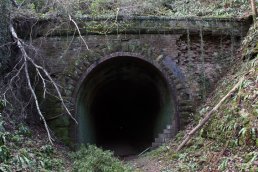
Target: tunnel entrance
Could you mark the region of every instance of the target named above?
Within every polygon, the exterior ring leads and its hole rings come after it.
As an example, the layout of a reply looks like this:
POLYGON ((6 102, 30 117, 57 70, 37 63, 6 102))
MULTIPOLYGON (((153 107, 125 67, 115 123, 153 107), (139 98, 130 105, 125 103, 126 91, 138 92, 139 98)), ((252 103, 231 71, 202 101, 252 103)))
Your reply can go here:
POLYGON ((137 154, 150 147, 155 138, 172 120, 174 112, 173 100, 171 95, 171 91, 168 83, 159 69, 147 61, 134 57, 114 57, 98 64, 87 74, 80 88, 77 98, 77 119, 79 123, 78 138, 80 143, 88 143, 95 144, 100 147, 111 150, 117 155, 123 156, 137 154))

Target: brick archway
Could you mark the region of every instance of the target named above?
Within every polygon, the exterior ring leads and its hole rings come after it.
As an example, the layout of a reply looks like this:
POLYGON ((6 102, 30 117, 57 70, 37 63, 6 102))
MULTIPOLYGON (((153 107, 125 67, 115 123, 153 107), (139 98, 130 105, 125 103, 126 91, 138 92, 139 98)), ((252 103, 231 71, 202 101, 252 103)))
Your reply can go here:
POLYGON ((165 141, 159 139, 167 139, 172 137, 179 130, 179 119, 177 102, 176 89, 173 76, 166 71, 159 63, 160 56, 156 59, 152 59, 136 53, 122 52, 116 52, 102 58, 92 63, 81 76, 75 88, 73 95, 73 101, 76 117, 79 122, 79 126, 73 128, 76 143, 93 143, 108 149, 112 149, 118 154, 124 154, 114 149, 109 144, 117 144, 114 142, 125 142, 131 140, 136 140, 130 143, 130 144, 141 149, 139 150, 132 150, 136 153, 153 144, 163 143, 165 141), (159 138, 159 134, 163 133, 163 129, 170 130, 165 137, 159 138), (127 116, 120 118, 119 115, 114 115, 110 113, 117 113, 121 111, 127 116), (133 117, 129 117, 129 110, 134 110, 133 117), (125 111, 120 106, 127 106, 128 103, 130 107, 125 111), (117 132, 124 127, 131 131, 125 131, 117 132), (125 101, 124 104, 116 100, 122 97, 121 101, 125 101), (108 137, 105 138, 106 132, 110 132, 108 137), (108 108, 114 104, 118 104, 112 108, 108 108), (99 108, 107 109, 109 110, 99 110, 99 108), (105 122, 112 124, 106 126, 105 122), (114 98, 109 94, 114 94, 114 98), (100 116, 105 113, 108 115, 100 116), (141 107, 135 104, 141 104, 141 107), (122 120, 116 123, 116 120, 122 120), (107 107, 104 102, 108 103, 107 107), (139 132, 146 129, 147 131, 139 132), (106 121, 103 123, 102 120, 106 121), (131 99, 130 101, 126 99, 131 99))

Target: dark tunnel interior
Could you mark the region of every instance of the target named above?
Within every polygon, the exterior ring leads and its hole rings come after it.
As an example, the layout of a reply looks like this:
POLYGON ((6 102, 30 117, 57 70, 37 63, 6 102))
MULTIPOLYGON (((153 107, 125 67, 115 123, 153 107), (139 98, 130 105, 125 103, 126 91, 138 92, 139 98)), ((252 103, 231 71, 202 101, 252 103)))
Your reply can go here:
POLYGON ((86 116, 89 122, 92 139, 88 141, 93 143, 100 147, 114 151, 116 155, 124 156, 123 155, 137 154, 149 147, 157 135, 158 129, 163 123, 157 124, 158 119, 164 118, 164 109, 168 108, 166 106, 169 93, 167 83, 159 70, 151 64, 140 59, 129 57, 118 57, 99 64, 93 69, 87 77, 83 89, 83 94, 80 94, 85 114, 80 114, 86 116))
POLYGON ((96 144, 102 146, 106 146, 120 144, 127 144, 133 147, 141 150, 147 145, 153 141, 154 135, 152 127, 155 125, 156 116, 160 110, 159 93, 157 89, 153 84, 143 81, 125 80, 117 78, 116 80, 112 81, 105 86, 105 85, 99 90, 96 96, 92 105, 90 113, 94 116, 94 123, 96 135, 96 144), (108 145, 102 145, 105 144, 110 144, 108 145))

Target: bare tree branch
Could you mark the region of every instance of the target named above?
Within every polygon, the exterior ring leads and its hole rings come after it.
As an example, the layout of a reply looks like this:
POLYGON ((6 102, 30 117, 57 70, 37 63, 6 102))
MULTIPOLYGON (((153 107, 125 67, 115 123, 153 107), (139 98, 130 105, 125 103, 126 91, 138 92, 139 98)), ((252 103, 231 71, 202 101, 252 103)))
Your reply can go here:
MULTIPOLYGON (((33 78, 31 78, 30 73, 30 67, 34 68, 36 72, 35 78, 41 81, 43 85, 43 98, 45 98, 46 94, 50 94, 47 89, 48 83, 54 87, 55 93, 53 96, 57 97, 58 100, 60 100, 60 103, 66 112, 77 125, 78 123, 71 113, 67 107, 64 99, 63 98, 60 90, 61 88, 53 79, 50 75, 48 71, 41 65, 37 64, 35 58, 31 56, 27 53, 26 48, 30 47, 30 49, 36 52, 36 50, 28 45, 19 38, 12 24, 10 24, 9 27, 10 32, 13 39, 13 43, 17 45, 21 53, 21 55, 18 60, 19 60, 10 73, 5 77, 9 79, 8 86, 3 95, 5 97, 8 91, 10 91, 14 100, 18 102, 21 107, 22 114, 25 112, 27 107, 30 103, 32 101, 35 103, 36 109, 39 115, 42 120, 47 133, 48 138, 50 143, 53 144, 54 139, 50 129, 48 128, 47 120, 44 116, 40 108, 39 101, 35 91, 34 84, 32 82, 33 78), (25 102, 23 100, 19 100, 22 96, 20 92, 16 90, 22 90, 21 86, 23 82, 26 82, 28 89, 31 94, 30 100, 25 102), (26 106, 23 105, 26 104, 26 106), (23 73, 24 70, 24 75, 23 73)), ((67 13, 69 18, 69 22, 73 23, 75 27, 75 33, 78 32, 80 38, 87 49, 90 50, 85 40, 82 36, 79 27, 76 22, 71 16, 67 9, 67 13)), ((14 0, 10 0, 14 8, 20 8, 21 4, 19 4, 14 0)), ((62 115, 61 114, 53 118, 54 119, 62 115)), ((63 4, 60 2, 61 6, 63 4)))
POLYGON ((80 37, 84 43, 87 49, 88 50, 89 50, 88 46, 85 40, 82 36, 79 28, 77 24, 72 18, 70 14, 67 16, 69 16, 69 20, 74 24, 77 30, 80 37))
POLYGON ((46 94, 46 84, 45 80, 38 69, 36 69, 36 70, 40 77, 42 81, 43 85, 43 97, 45 100, 46 94))
POLYGON ((24 57, 25 63, 25 72, 27 80, 28 85, 34 99, 36 106, 38 112, 44 124, 45 128, 47 132, 48 138, 51 144, 53 144, 53 138, 51 136, 47 123, 40 109, 37 97, 34 90, 31 85, 30 78, 28 70, 28 65, 26 57, 24 57))
POLYGON ((33 59, 28 56, 27 57, 27 58, 33 65, 36 69, 39 69, 43 71, 46 76, 50 81, 51 83, 54 87, 58 95, 59 99, 61 102, 63 106, 68 114, 76 123, 77 125, 78 123, 74 117, 72 115, 67 107, 64 102, 64 100, 59 89, 57 85, 48 72, 43 67, 36 64, 33 59))
POLYGON ((253 14, 254 22, 256 20, 257 14, 256 4, 255 0, 250 0, 252 12, 253 14))
MULTIPOLYGON (((66 105, 60 91, 59 87, 47 71, 46 69, 36 63, 27 53, 24 46, 25 45, 21 39, 19 39, 12 24, 10 24, 10 32, 18 47, 21 52, 21 58, 19 62, 17 63, 23 63, 19 65, 21 65, 16 72, 15 75, 11 78, 10 82, 11 86, 15 78, 19 77, 20 74, 23 69, 25 71, 26 81, 30 91, 32 95, 32 97, 36 106, 37 111, 44 124, 44 126, 47 132, 48 138, 51 144, 53 144, 54 139, 52 137, 48 126, 45 118, 40 108, 38 99, 36 94, 33 88, 31 83, 31 79, 29 73, 29 68, 28 70, 29 62, 36 69, 36 73, 39 77, 41 80, 43 84, 43 88, 44 92, 43 95, 44 99, 47 91, 46 81, 50 82, 54 87, 57 94, 57 96, 65 110, 72 119, 78 124, 76 120, 72 115, 66 105), (42 75, 41 71, 42 72, 44 73, 42 75)), ((16 64, 17 68, 18 64, 16 64)))
POLYGON ((34 99, 36 105, 37 111, 39 114, 44 124, 45 128, 47 132, 48 138, 51 144, 53 144, 53 138, 52 138, 46 121, 40 109, 37 97, 33 88, 32 89, 31 81, 28 70, 28 60, 29 56, 28 56, 26 51, 16 33, 12 24, 10 24, 10 30, 13 37, 17 43, 18 48, 19 48, 22 54, 22 57, 24 61, 24 68, 27 81, 27 83, 29 87, 31 93, 34 99))

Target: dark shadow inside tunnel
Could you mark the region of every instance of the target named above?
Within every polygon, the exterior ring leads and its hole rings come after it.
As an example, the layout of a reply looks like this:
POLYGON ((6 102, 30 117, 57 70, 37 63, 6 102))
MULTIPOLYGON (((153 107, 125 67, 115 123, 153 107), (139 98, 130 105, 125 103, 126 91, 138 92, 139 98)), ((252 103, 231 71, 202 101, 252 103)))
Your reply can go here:
POLYGON ((157 136, 160 131, 164 129, 167 124, 171 122, 171 115, 173 110, 169 88, 167 82, 160 71, 153 65, 141 59, 132 57, 116 57, 103 62, 97 65, 87 76, 80 89, 77 114, 79 119, 79 141, 83 143, 93 143, 100 147, 114 151, 116 155, 124 156, 126 155, 137 154, 148 148, 157 136))
POLYGON ((112 81, 105 86, 105 85, 99 90, 95 98, 90 112, 94 117, 94 126, 96 126, 96 145, 110 144, 115 145, 118 143, 123 144, 127 144, 140 149, 143 149, 145 145, 152 142, 154 135, 152 127, 155 125, 156 115, 160 110, 160 96, 157 89, 152 83, 142 81, 134 81, 134 78, 126 80, 121 79, 117 78, 116 80, 112 81))

